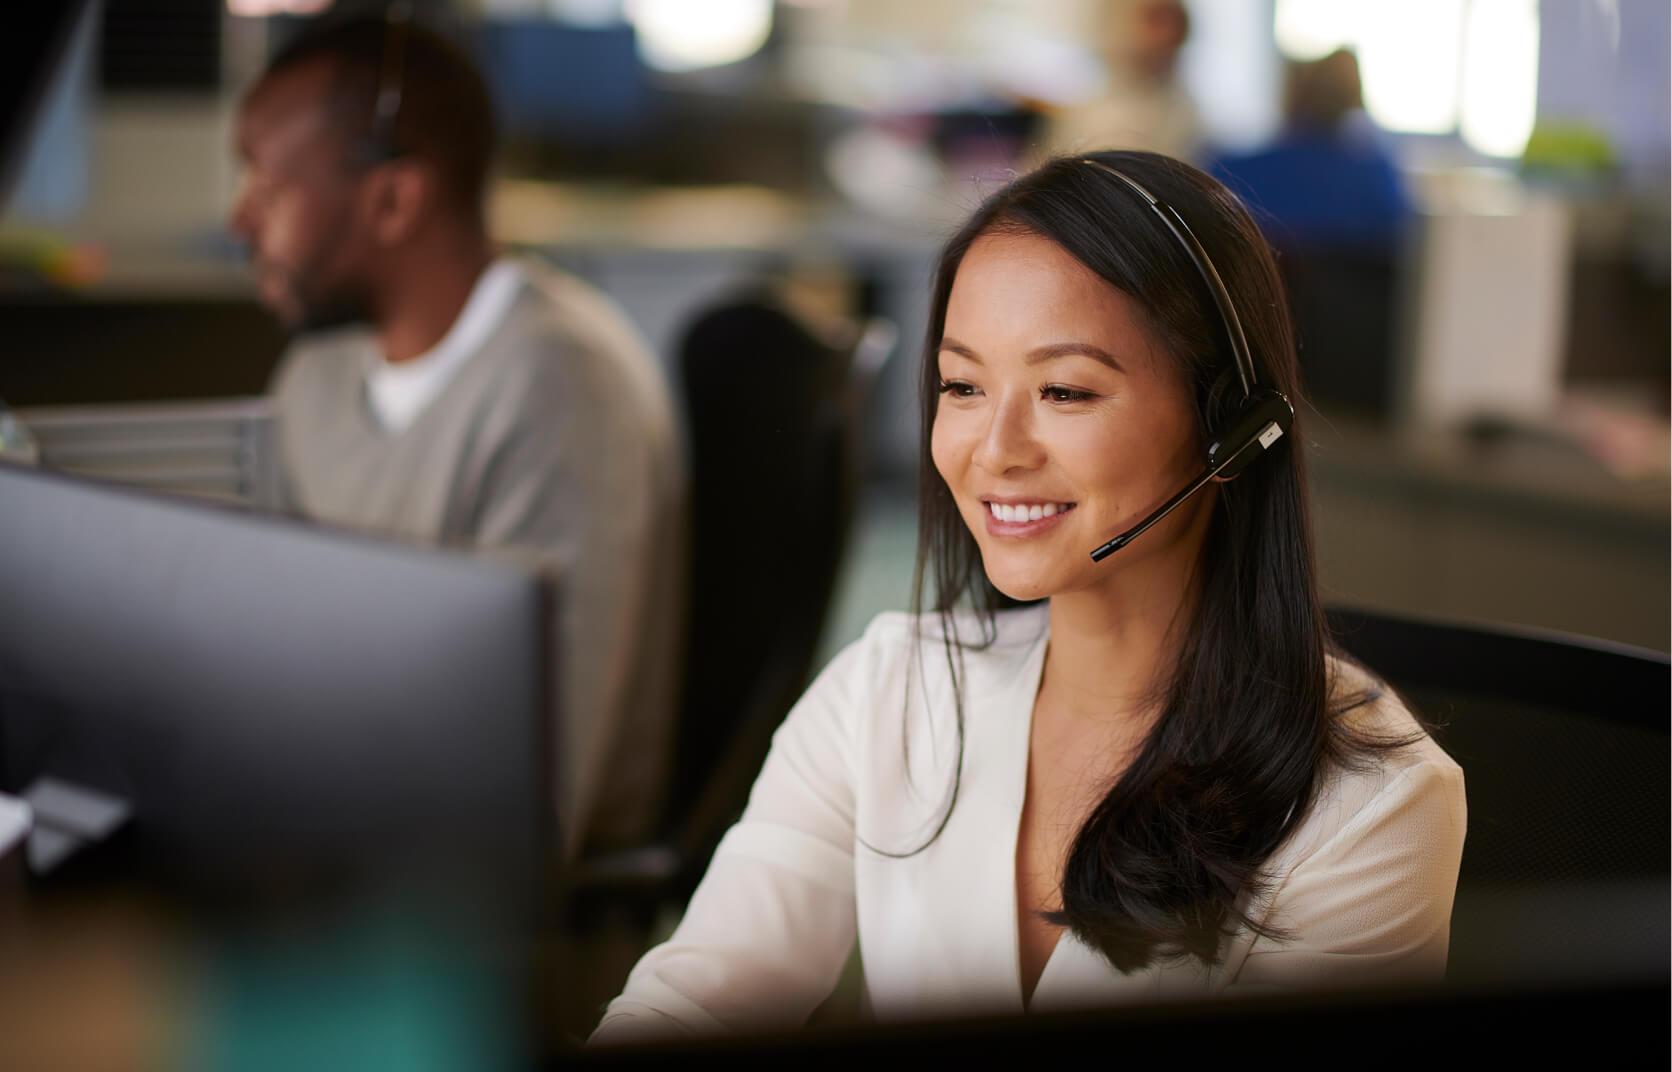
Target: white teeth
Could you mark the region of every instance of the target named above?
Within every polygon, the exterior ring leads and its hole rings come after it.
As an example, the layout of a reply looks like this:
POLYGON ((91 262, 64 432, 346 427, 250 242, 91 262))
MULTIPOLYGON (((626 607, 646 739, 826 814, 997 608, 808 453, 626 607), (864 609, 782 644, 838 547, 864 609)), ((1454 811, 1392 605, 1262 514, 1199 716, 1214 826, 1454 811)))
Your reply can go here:
POLYGON ((1042 504, 1005 504, 990 502, 989 507, 991 513, 997 520, 1009 522, 1024 522, 1035 521, 1054 516, 1069 509, 1069 504, 1046 503, 1042 504))

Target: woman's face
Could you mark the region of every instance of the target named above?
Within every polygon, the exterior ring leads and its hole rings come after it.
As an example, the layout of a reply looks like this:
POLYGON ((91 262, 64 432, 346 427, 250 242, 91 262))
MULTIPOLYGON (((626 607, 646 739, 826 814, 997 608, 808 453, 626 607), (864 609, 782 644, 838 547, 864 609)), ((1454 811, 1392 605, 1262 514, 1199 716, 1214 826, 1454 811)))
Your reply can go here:
POLYGON ((986 574, 999 590, 1016 599, 1034 599, 1096 588, 1168 557, 1189 567, 1201 545, 1213 500, 1210 488, 1101 564, 1091 561, 1090 551, 1141 520, 1202 470, 1202 449, 1190 387, 1147 326, 1140 307, 1048 239, 1028 234, 988 234, 970 246, 953 280, 938 357, 941 390, 932 431, 932 456, 982 554, 986 574))

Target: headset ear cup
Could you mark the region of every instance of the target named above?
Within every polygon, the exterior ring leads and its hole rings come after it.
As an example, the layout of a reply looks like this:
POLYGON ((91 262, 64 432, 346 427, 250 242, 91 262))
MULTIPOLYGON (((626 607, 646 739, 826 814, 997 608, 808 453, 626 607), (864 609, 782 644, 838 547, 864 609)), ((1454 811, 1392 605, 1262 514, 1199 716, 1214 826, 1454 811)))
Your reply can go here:
POLYGON ((1267 387, 1256 387, 1222 432, 1211 437, 1207 451, 1208 468, 1218 470, 1216 475, 1221 479, 1232 479, 1269 449, 1292 428, 1294 416, 1292 405, 1283 393, 1267 387))
POLYGON ((1242 408, 1242 400, 1234 370, 1228 367, 1223 369, 1207 388, 1200 401, 1205 437, 1210 444, 1219 439, 1221 430, 1231 427, 1242 408))

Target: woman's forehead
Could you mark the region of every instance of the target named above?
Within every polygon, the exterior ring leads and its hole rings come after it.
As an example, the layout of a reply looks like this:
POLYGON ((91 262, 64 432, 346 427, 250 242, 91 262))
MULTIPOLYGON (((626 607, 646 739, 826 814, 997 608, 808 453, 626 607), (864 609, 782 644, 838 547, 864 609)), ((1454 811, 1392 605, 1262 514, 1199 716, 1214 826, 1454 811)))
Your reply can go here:
POLYGON ((986 232, 973 242, 962 259, 953 280, 954 299, 959 289, 1014 289, 1019 295, 1024 292, 1037 301, 1057 292, 1083 300, 1122 294, 1053 240, 1028 232, 986 232))
POLYGON ((1078 325, 1086 329, 1123 333, 1148 330, 1142 308, 1135 299, 1107 282, 1054 241, 1036 235, 999 232, 979 236, 965 254, 954 277, 946 311, 948 321, 990 322, 995 326, 1059 323, 1078 325))

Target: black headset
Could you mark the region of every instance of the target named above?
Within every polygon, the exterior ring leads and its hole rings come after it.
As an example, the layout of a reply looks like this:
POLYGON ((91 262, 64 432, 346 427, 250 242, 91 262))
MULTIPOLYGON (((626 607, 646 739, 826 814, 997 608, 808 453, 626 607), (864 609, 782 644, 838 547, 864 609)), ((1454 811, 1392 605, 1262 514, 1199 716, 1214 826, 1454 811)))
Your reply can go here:
POLYGON ((408 0, 395 0, 386 7, 384 14, 384 36, 379 65, 379 77, 370 133, 356 145, 355 155, 366 166, 370 167, 396 159, 404 154, 394 139, 394 128, 404 94, 404 73, 406 46, 413 15, 412 3, 408 0))
POLYGON ((1124 173, 1099 161, 1087 159, 1082 161, 1113 176, 1143 199, 1163 221, 1195 265, 1215 302, 1232 354, 1234 369, 1244 396, 1235 413, 1209 431, 1204 472, 1142 521, 1090 552, 1096 562, 1127 545, 1216 477, 1228 479, 1237 475, 1287 433, 1293 424, 1294 410, 1285 394, 1259 383, 1242 326, 1222 280, 1203 247, 1178 212, 1124 173))

